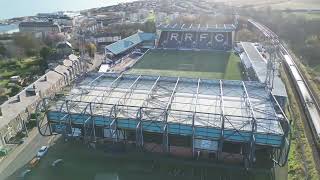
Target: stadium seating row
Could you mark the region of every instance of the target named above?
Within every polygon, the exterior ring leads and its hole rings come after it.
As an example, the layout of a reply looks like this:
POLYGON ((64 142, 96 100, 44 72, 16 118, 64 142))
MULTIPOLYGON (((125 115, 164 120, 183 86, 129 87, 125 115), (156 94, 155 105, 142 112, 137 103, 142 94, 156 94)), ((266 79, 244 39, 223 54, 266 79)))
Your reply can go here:
POLYGON ((157 48, 180 49, 204 49, 225 50, 230 50, 232 47, 232 32, 191 32, 175 31, 177 32, 171 31, 162 31, 160 35, 160 36, 157 48))

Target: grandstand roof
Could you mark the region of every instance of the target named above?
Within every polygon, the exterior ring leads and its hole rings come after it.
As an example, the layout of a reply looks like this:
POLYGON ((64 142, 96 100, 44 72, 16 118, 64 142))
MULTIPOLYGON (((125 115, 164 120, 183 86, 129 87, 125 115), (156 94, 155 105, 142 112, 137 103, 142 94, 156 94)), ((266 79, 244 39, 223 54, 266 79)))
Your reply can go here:
POLYGON ((232 24, 218 24, 212 25, 204 24, 206 25, 200 24, 158 24, 157 27, 157 29, 164 31, 187 31, 206 32, 231 32, 235 30, 236 28, 236 26, 232 24))
POLYGON ((129 49, 143 42, 144 41, 150 41, 155 40, 156 36, 154 33, 150 33, 138 32, 137 33, 130 36, 124 39, 120 40, 105 47, 108 50, 115 55, 117 55, 128 50, 129 49))
MULTIPOLYGON (((266 61, 258 51, 254 44, 250 42, 241 42, 241 44, 245 52, 247 57, 250 62, 243 62, 247 65, 250 64, 255 72, 259 81, 260 82, 264 83, 266 79, 267 75, 267 63, 266 61)), ((274 78, 273 84, 273 88, 274 87, 272 91, 273 95, 287 97, 287 93, 285 87, 285 86, 279 76, 276 75, 274 78)))
POLYGON ((70 109, 71 113, 77 113, 82 112, 82 107, 86 107, 86 103, 91 103, 96 104, 100 108, 94 108, 96 115, 110 115, 113 106, 116 105, 119 109, 118 118, 131 119, 136 119, 137 112, 142 108, 145 112, 142 118, 144 120, 161 121, 166 110, 168 114, 167 122, 172 123, 178 123, 190 125, 194 124, 200 126, 221 128, 221 115, 227 116, 228 122, 225 123, 224 128, 229 129, 234 129, 247 132, 252 130, 252 115, 256 120, 256 133, 279 134, 283 134, 282 128, 272 102, 270 98, 271 94, 266 89, 264 83, 249 81, 250 82, 223 80, 191 79, 188 78, 136 75, 129 74, 95 73, 87 76, 83 81, 76 85, 65 99, 58 100, 55 105, 51 107, 51 111, 63 111, 65 108, 63 101, 68 100, 70 104, 77 108, 70 109))

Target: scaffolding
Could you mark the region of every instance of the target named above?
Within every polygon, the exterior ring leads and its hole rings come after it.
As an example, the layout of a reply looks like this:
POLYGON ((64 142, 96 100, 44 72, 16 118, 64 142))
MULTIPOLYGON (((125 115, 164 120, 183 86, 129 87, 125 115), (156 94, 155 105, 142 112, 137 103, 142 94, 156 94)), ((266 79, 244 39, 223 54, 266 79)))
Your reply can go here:
POLYGON ((38 114, 45 112, 46 118, 38 118, 40 134, 49 135, 57 133, 73 136, 77 129, 81 129, 81 134, 87 142, 95 142, 99 139, 108 139, 113 142, 126 141, 128 132, 134 132, 135 136, 134 140, 137 147, 144 148, 144 132, 153 133, 162 137, 162 152, 169 152, 171 143, 168 136, 181 136, 190 138, 192 155, 199 151, 215 152, 217 160, 224 160, 223 150, 226 143, 232 143, 237 144, 243 148, 243 159, 247 167, 254 166, 256 147, 272 149, 272 160, 281 166, 286 163, 290 145, 290 126, 284 113, 279 114, 274 110, 278 104, 268 89, 263 83, 238 81, 195 79, 172 77, 153 76, 106 73, 108 74, 94 73, 88 75, 80 82, 76 84, 67 96, 49 100, 44 100, 39 109, 38 114))

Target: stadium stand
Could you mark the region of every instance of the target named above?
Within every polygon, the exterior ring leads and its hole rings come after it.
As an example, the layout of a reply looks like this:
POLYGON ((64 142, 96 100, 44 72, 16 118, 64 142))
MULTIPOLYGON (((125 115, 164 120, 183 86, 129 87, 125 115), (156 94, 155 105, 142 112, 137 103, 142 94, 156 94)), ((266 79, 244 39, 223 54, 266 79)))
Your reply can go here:
POLYGON ((145 42, 148 47, 150 47, 155 44, 154 43, 156 36, 154 33, 150 33, 138 32, 137 33, 130 36, 124 39, 118 41, 105 47, 105 54, 107 55, 116 56, 140 45, 142 47, 143 47, 145 42))
POLYGON ((211 26, 207 25, 203 26, 199 24, 195 25, 196 24, 184 24, 180 25, 176 24, 172 25, 165 25, 161 24, 157 26, 159 34, 159 39, 157 47, 165 49, 193 49, 216 50, 229 50, 232 48, 234 39, 234 31, 236 27, 234 25, 230 24, 217 25, 211 26))
MULTIPOLYGON (((241 62, 243 66, 246 70, 248 79, 255 81, 258 81, 264 84, 267 78, 267 60, 264 58, 262 56, 257 49, 253 43, 249 42, 241 42, 240 44, 244 51, 240 54, 241 62)), ((282 108, 283 108, 284 110, 287 99, 287 94, 285 86, 280 77, 276 74, 275 74, 273 82, 273 86, 272 93, 276 98, 282 108)))

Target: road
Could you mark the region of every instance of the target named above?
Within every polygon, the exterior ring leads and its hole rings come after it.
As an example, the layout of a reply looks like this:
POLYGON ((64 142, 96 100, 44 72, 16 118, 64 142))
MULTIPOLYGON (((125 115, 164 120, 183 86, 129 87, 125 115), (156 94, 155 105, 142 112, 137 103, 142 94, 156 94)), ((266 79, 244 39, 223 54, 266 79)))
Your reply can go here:
POLYGON ((44 137, 40 135, 37 131, 37 129, 34 129, 34 130, 30 132, 30 136, 29 137, 24 143, 25 144, 20 145, 14 150, 10 153, 8 155, 5 159, 0 162, 0 180, 5 180, 6 178, 14 173, 18 175, 26 169, 22 168, 35 156, 37 151, 41 146, 45 145, 49 145, 49 143, 51 139, 50 137, 44 137))

